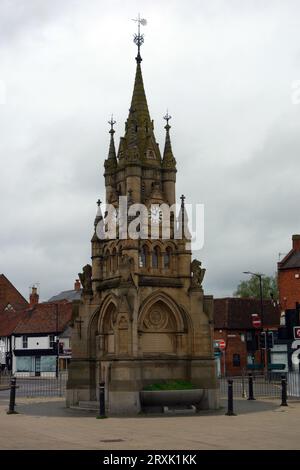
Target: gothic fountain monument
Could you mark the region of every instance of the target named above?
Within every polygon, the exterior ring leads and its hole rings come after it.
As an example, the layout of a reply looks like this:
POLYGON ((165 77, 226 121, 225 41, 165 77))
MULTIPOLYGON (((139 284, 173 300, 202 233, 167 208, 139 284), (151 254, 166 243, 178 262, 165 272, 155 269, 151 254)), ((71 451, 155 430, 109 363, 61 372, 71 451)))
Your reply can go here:
MULTIPOLYGON (((185 223, 185 202, 182 196, 179 217, 171 217, 169 238, 163 238, 158 227, 158 237, 135 238, 120 236, 120 226, 115 237, 100 237, 97 229, 105 219, 99 200, 92 241, 92 265, 86 265, 80 275, 83 290, 81 300, 74 304, 74 324, 72 340, 72 355, 67 386, 67 406, 76 406, 83 402, 95 402, 98 398, 98 382, 105 382, 107 414, 138 414, 145 404, 142 391, 151 384, 169 381, 187 381, 193 384, 197 393, 190 393, 191 400, 199 409, 217 409, 219 404, 213 347, 213 297, 203 293, 202 283, 205 272, 199 261, 193 260, 190 245, 185 234, 180 239, 175 236, 185 223)), ((114 119, 110 121, 110 142, 108 156, 104 163, 105 174, 106 203, 112 205, 118 214, 120 198, 126 196, 129 207, 139 202, 147 208, 149 216, 146 223, 160 225, 161 219, 152 207, 162 204, 172 205, 176 203, 175 189, 177 168, 171 145, 169 115, 165 116, 166 121, 164 150, 162 156, 155 137, 153 122, 150 117, 142 76, 140 48, 143 42, 140 26, 143 20, 138 19, 139 29, 135 39, 138 49, 136 60, 136 72, 131 104, 123 135, 116 152, 114 138, 114 119)))

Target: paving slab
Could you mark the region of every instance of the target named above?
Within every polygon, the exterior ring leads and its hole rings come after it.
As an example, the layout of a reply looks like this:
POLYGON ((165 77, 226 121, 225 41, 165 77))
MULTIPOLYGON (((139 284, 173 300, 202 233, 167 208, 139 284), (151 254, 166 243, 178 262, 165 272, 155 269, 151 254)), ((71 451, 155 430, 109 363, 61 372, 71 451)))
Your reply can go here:
POLYGON ((19 399, 17 403, 18 415, 6 415, 9 400, 0 398, 0 449, 101 449, 105 450, 124 449, 153 449, 157 450, 170 449, 216 449, 220 450, 243 449, 300 449, 299 431, 300 413, 300 402, 290 402, 288 407, 280 407, 278 400, 259 400, 251 402, 245 399, 235 400, 235 411, 237 415, 230 417, 225 415, 225 408, 215 412, 205 412, 191 416, 142 416, 126 418, 111 417, 100 421, 90 412, 66 409, 64 400, 59 398, 47 398, 19 399))

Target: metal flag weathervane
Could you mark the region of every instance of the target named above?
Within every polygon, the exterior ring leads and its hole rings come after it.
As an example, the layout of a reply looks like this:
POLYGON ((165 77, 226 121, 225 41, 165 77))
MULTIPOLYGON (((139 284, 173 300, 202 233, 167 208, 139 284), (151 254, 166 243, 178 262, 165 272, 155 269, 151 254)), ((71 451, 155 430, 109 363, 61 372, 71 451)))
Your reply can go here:
POLYGON ((164 121, 165 119, 167 123, 165 127, 168 131, 169 130, 171 126, 169 124, 169 120, 173 117, 169 115, 168 110, 167 111, 167 112, 165 116, 164 117, 164 121))
POLYGON ((110 124, 111 128, 109 132, 110 134, 114 134, 115 133, 114 126, 116 123, 116 122, 113 117, 113 115, 112 113, 110 121, 108 121, 108 124, 110 124))
POLYGON ((138 47, 138 54, 136 58, 137 63, 141 63, 142 59, 140 53, 140 48, 141 46, 144 42, 144 36, 145 35, 141 34, 140 29, 141 25, 144 26, 148 25, 147 24, 147 20, 143 18, 140 17, 140 13, 138 16, 138 18, 132 20, 138 23, 138 34, 134 34, 134 42, 138 47))

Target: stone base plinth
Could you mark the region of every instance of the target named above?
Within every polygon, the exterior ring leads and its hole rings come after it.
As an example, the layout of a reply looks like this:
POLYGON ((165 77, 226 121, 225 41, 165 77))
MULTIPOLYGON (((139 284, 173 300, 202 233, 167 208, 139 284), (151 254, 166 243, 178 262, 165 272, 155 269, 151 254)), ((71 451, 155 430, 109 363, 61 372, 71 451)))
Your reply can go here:
MULTIPOLYGON (((164 359, 149 359, 102 361, 101 364, 108 372, 108 377, 105 382, 106 387, 106 407, 108 415, 136 415, 141 411, 140 394, 144 387, 155 383, 170 380, 185 380, 190 381, 198 388, 203 390, 203 397, 200 405, 200 409, 219 409, 219 392, 216 380, 214 361, 211 359, 181 359, 168 357, 164 359)), ((95 381, 86 375, 86 382, 83 381, 83 373, 78 381, 74 376, 68 381, 67 390, 66 406, 77 406, 80 401, 87 401, 98 395, 96 387, 95 381)), ((77 364, 77 368, 80 369, 80 364, 77 364)))

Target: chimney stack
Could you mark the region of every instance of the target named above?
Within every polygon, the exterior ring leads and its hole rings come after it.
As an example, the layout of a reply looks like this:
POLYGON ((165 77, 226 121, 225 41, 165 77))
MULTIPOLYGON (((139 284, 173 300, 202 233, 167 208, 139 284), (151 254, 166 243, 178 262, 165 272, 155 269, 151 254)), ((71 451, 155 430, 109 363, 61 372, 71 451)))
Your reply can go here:
POLYGON ((300 251, 300 234, 296 234, 292 236, 293 246, 293 250, 298 251, 300 251))
POLYGON ((37 304, 39 303, 39 294, 37 292, 37 287, 33 286, 32 289, 30 296, 29 303, 30 303, 30 307, 32 307, 37 304))
POLYGON ((81 290, 81 284, 79 279, 76 279, 74 286, 74 290, 78 292, 81 290))

